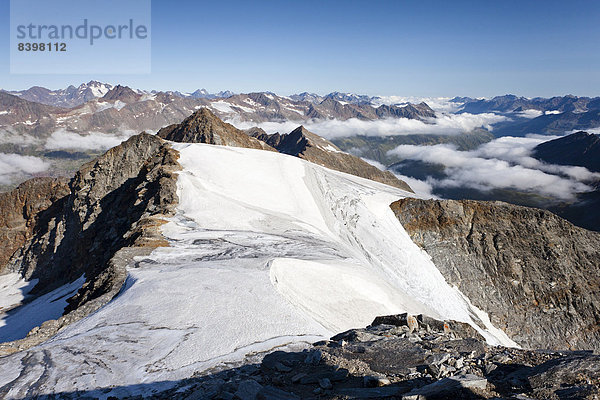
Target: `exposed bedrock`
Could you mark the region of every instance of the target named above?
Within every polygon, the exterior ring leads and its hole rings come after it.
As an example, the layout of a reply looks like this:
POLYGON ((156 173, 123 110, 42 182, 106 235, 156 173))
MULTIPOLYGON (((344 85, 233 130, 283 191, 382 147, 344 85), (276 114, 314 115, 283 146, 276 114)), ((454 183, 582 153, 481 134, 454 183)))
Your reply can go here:
POLYGON ((392 203, 391 207, 413 240, 429 254, 440 271, 451 285, 456 285, 475 305, 488 313, 493 324, 502 329, 516 342, 527 348, 579 349, 600 350, 600 234, 579 228, 547 211, 496 202, 437 200, 423 200, 407 198, 392 203))

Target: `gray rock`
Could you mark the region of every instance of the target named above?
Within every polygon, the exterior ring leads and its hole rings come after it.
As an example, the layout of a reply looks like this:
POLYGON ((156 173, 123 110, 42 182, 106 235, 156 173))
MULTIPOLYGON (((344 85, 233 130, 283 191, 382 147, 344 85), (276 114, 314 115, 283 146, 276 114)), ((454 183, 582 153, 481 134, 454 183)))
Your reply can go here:
POLYGON ((260 400, 296 400, 301 398, 293 393, 292 393, 281 390, 272 386, 267 386, 262 389, 259 393, 257 397, 260 400))
POLYGON ((348 375, 348 371, 344 369, 341 369, 336 371, 326 371, 310 374, 300 379, 300 383, 304 385, 309 384, 314 384, 319 383, 320 380, 325 378, 332 382, 336 382, 345 380, 348 375))
POLYGON ((274 365, 275 370, 286 373, 292 371, 292 368, 288 367, 279 362, 276 362, 274 365))
POLYGON ((423 200, 406 198, 393 203, 391 207, 413 240, 428 253, 449 284, 457 286, 471 301, 474 305, 488 313, 493 324, 522 346, 532 348, 549 348, 560 349, 571 348, 600 350, 600 330, 592 327, 600 326, 600 234, 577 227, 547 211, 495 202, 437 200, 423 200))
POLYGON ((335 392, 336 394, 349 397, 354 399, 383 398, 388 397, 395 396, 399 394, 399 389, 395 387, 378 387, 376 388, 348 388, 336 389, 335 392))
POLYGON ((295 375, 291 378, 292 383, 299 383, 303 377, 307 376, 307 374, 305 373, 299 373, 295 375))
POLYGON ((383 336, 368 332, 362 329, 354 329, 347 331, 334 336, 330 339, 333 341, 342 341, 351 342, 349 341, 358 342, 366 342, 384 339, 383 336))
POLYGON ((305 360, 304 363, 307 364, 314 365, 318 365, 321 360, 322 356, 322 352, 319 350, 313 350, 307 355, 305 360))
POLYGON ((390 385, 391 383, 389 379, 383 377, 373 376, 365 376, 363 379, 363 385, 365 388, 369 388, 385 386, 390 385))
POLYGON ((459 375, 446 378, 407 393, 405 396, 421 396, 425 398, 458 395, 464 389, 472 389, 485 390, 487 386, 487 379, 473 375, 459 375))
POLYGON ((236 392, 235 393, 235 397, 241 400, 255 400, 260 392, 263 388, 261 385, 254 380, 245 380, 240 383, 236 392))
POLYGON ((333 386, 330 380, 331 379, 325 378, 321 378, 323 379, 319 379, 319 386, 323 389, 327 390, 332 388, 333 386))

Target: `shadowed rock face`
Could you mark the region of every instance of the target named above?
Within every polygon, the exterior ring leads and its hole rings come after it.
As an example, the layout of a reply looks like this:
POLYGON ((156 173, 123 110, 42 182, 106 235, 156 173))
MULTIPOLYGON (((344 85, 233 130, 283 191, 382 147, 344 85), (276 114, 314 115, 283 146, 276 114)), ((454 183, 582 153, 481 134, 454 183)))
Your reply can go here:
POLYGON ((580 131, 560 138, 542 143, 535 147, 533 151, 533 156, 539 160, 552 164, 582 166, 594 172, 600 172, 600 135, 592 134, 580 131))
POLYGON ((260 141, 247 135, 242 131, 229 124, 222 121, 206 108, 202 108, 196 112, 179 124, 174 124, 161 129, 157 134, 161 138, 177 142, 192 143, 202 143, 219 145, 260 149, 274 151, 271 147, 260 141))
POLYGON ((325 139, 307 130, 302 125, 290 133, 285 135, 281 135, 277 133, 269 135, 260 130, 254 130, 250 132, 253 135, 270 146, 274 147, 281 153, 292 155, 325 167, 382 183, 412 192, 412 190, 407 183, 397 178, 389 171, 382 171, 368 163, 358 157, 342 152, 337 146, 325 139))
POLYGON ((34 178, 23 183, 10 192, 0 194, 0 244, 0 273, 2 273, 6 264, 15 251, 19 249, 32 235, 38 223, 43 223, 40 219, 40 213, 48 209, 55 203, 66 196, 69 192, 68 184, 66 179, 43 178, 34 178))
POLYGON ((21 273, 25 279, 40 279, 32 291, 35 295, 46 293, 85 274, 86 282, 76 295, 71 298, 63 316, 58 321, 47 321, 35 335, 8 349, 0 347, 0 354, 13 348, 23 348, 36 344, 52 335, 61 327, 94 311, 114 297, 121 288, 126 278, 125 268, 134 256, 147 254, 155 247, 169 245, 158 229, 166 217, 174 214, 178 199, 176 192, 176 170, 181 169, 177 161, 179 155, 166 142, 155 136, 142 133, 111 149, 97 159, 83 166, 69 184, 68 194, 62 197, 36 215, 38 222, 35 226, 30 238, 11 258, 6 266, 7 270, 21 273))
POLYGON ((523 347, 538 348, 600 349, 600 234, 577 227, 549 212, 497 202, 420 200, 408 198, 392 203, 391 207, 413 240, 426 251, 449 283, 458 287, 475 305, 488 313, 492 322, 523 347))

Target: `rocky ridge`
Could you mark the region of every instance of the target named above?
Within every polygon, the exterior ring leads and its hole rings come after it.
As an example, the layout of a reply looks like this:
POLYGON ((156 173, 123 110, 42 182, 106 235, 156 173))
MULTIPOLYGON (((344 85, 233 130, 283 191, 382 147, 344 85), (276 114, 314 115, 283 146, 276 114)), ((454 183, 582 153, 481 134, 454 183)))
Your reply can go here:
POLYGON ((33 346, 51 337, 63 327, 89 314, 108 302, 119 292, 127 276, 126 267, 133 262, 133 257, 147 254, 158 246, 169 246, 158 228, 165 222, 164 218, 173 214, 178 201, 176 193, 176 172, 179 168, 178 155, 165 141, 155 136, 142 133, 113 148, 97 159, 83 166, 69 184, 69 193, 34 215, 37 221, 26 243, 13 254, 4 268, 8 271, 17 272, 27 279, 40 279, 30 294, 40 295, 85 275, 86 281, 77 294, 68 300, 69 304, 61 318, 44 322, 39 328, 34 328, 25 339, 0 345, 0 354, 7 354, 33 346))
POLYGON ((407 191, 412 192, 410 186, 403 181, 397 178, 390 171, 383 171, 357 157, 344 152, 332 143, 300 126, 290 133, 282 135, 278 133, 270 135, 261 130, 253 130, 248 133, 269 145, 275 148, 279 152, 301 158, 325 167, 393 186, 407 191))
POLYGON ((582 349, 600 350, 600 238, 600 234, 579 228, 547 211, 497 202, 438 200, 423 200, 406 198, 393 203, 391 207, 413 241, 425 250, 449 283, 458 287, 474 305, 486 312, 495 326, 503 330, 519 345, 529 348, 582 349))

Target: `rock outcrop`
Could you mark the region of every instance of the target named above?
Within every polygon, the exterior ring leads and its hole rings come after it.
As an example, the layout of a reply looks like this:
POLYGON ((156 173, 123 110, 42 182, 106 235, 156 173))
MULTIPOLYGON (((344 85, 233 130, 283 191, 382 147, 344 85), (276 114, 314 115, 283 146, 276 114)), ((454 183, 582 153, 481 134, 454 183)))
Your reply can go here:
POLYGON ((431 256, 433 261, 449 283, 458 287, 474 305, 488 313, 493 324, 504 331, 517 343, 527 348, 585 349, 600 350, 600 234, 579 228, 547 211, 517 206, 498 202, 421 200, 407 198, 393 203, 391 207, 411 238, 431 256))
POLYGON ((66 179, 42 178, 34 178, 23 183, 10 192, 0 193, 0 241, 3 245, 0 249, 0 273, 2 273, 10 257, 30 239, 37 225, 45 223, 40 218, 40 214, 48 209, 69 193, 68 183, 66 179))
POLYGON ((383 171, 355 156, 345 153, 332 143, 300 126, 290 133, 282 135, 278 133, 270 135, 257 130, 250 131, 254 136, 268 145, 275 148, 281 153, 292 155, 325 167, 382 183, 402 189, 411 192, 413 191, 407 183, 397 178, 390 171, 383 171))
POLYGON ((125 268, 132 261, 132 256, 148 254, 155 247, 168 245, 158 229, 166 217, 174 214, 178 200, 176 192, 176 172, 180 167, 177 161, 179 155, 165 141, 153 135, 142 133, 113 148, 97 159, 83 166, 69 183, 69 192, 36 215, 37 222, 29 240, 13 254, 6 267, 10 271, 21 273, 25 279, 39 279, 31 293, 37 296, 85 275, 86 281, 77 294, 70 299, 64 315, 57 321, 48 321, 23 340, 0 346, 0 353, 6 353, 28 347, 48 338, 64 326, 86 315, 102 306, 119 292, 127 276, 125 268))
POLYGON ((181 123, 168 126, 159 130, 157 134, 161 138, 177 142, 194 143, 202 143, 229 146, 250 148, 274 151, 275 150, 261 141, 247 135, 243 131, 236 128, 232 125, 222 121, 210 111, 206 108, 202 108, 181 122, 181 123))
POLYGON ((405 315, 380 317, 365 329, 354 329, 337 335, 328 340, 315 343, 312 348, 297 352, 279 351, 266 355, 260 364, 247 365, 183 381, 173 389, 153 395, 153 399, 307 399, 392 399, 415 400, 444 399, 597 399, 600 394, 600 356, 587 352, 571 352, 533 351, 487 346, 481 338, 460 330, 462 324, 449 321, 438 321, 417 316, 411 316, 419 325, 410 326, 405 315), (388 324, 382 324, 377 321, 386 320, 388 324))

